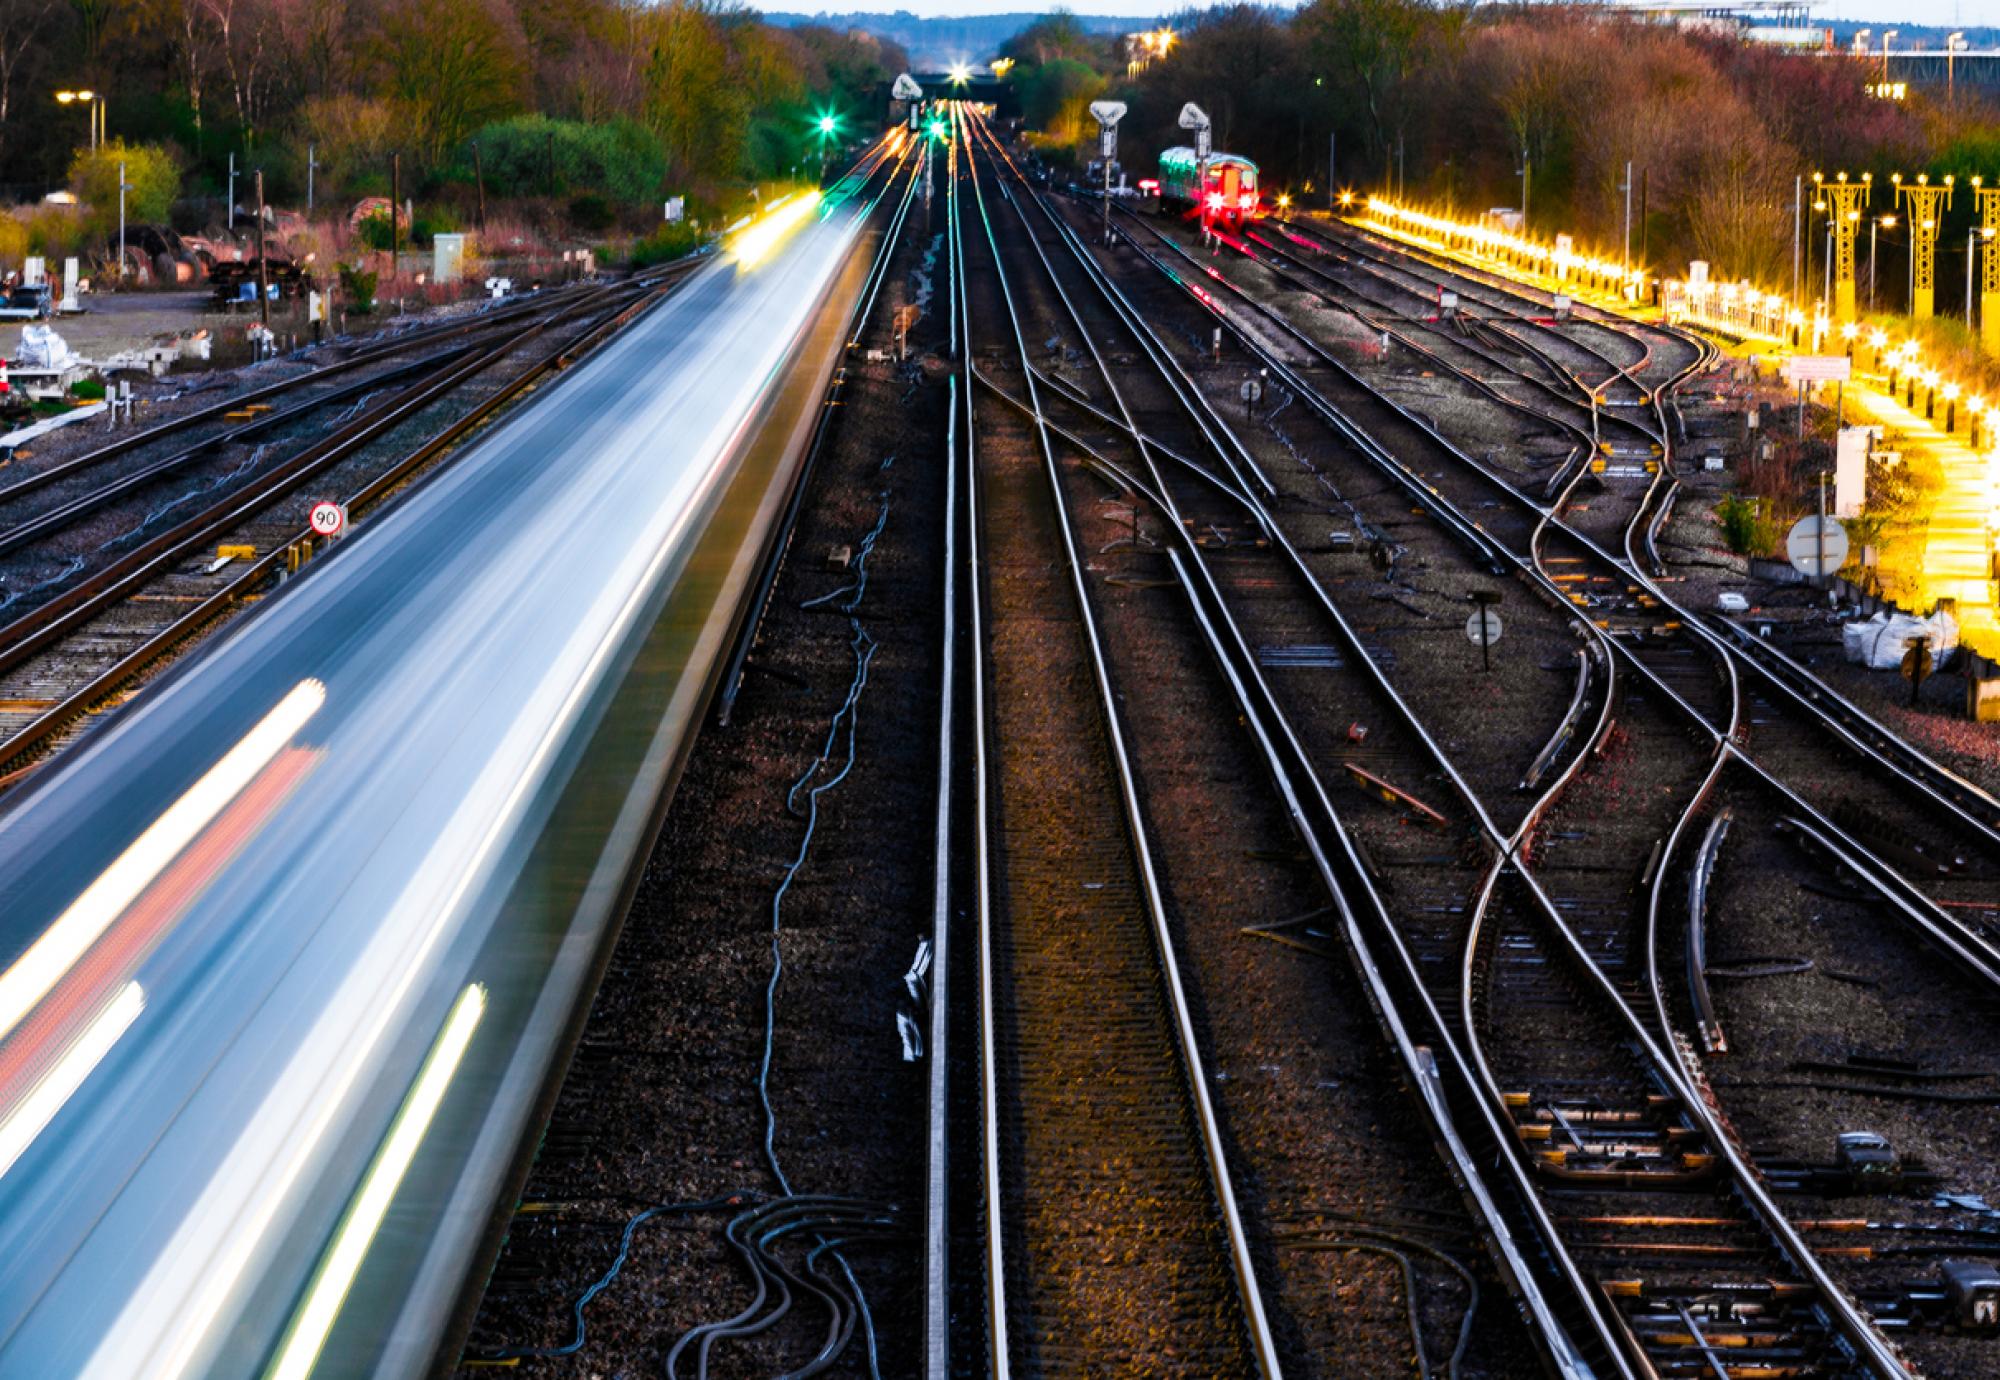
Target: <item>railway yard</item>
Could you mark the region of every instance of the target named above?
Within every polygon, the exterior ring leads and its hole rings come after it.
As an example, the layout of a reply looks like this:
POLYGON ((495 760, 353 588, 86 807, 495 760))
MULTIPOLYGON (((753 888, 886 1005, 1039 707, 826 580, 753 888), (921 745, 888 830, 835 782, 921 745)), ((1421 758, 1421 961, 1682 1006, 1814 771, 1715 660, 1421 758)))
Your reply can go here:
MULTIPOLYGON (((436 888, 384 831, 325 913, 535 916, 530 943, 483 930, 403 959, 416 984, 370 1000, 399 1021, 364 1071, 309 1079, 358 1129, 309 1166, 264 1280, 200 1317, 243 1317, 208 1365, 289 1355, 328 1272, 353 1265, 317 1337, 330 1374, 416 1369, 520 1375, 1978 1377, 2000 1373, 2000 756, 1991 727, 1845 664, 1823 594, 1752 580, 1711 516, 1729 477, 1687 457, 1744 454, 1747 387, 1713 340, 1551 297, 1327 216, 1265 216, 1218 233, 1067 187, 973 105, 948 105, 938 135, 878 140, 786 244, 540 291, 279 359, 113 429, 69 428, 0 465, 0 836, 130 772, 138 822, 208 777, 130 764, 143 733, 197 748, 202 687, 342 683, 290 651, 256 671, 259 632, 314 607, 369 684, 414 684, 402 658, 435 636, 437 700, 413 734, 473 734, 519 688, 496 742, 548 721, 512 776, 467 762, 468 838, 498 839, 531 861, 436 888), (409 1142, 404 1193, 353 1257, 341 1244, 472 990, 511 1042, 429 1105, 452 1131, 409 1142), (587 528, 541 542, 531 512, 629 515, 638 574, 612 616, 595 603, 587 528), (488 636, 530 658, 534 635, 588 666, 571 687, 481 668, 488 636), (622 454, 665 487, 669 434, 699 492, 631 494, 592 458, 622 454), (688 398, 626 412, 677 368, 688 398), (315 530, 331 500, 353 535, 315 530), (504 461, 523 489, 480 487, 504 461), (603 617, 595 660, 571 646, 603 617)), ((139 880, 121 927, 234 904, 319 923, 277 893, 226 891, 231 862, 276 852, 245 802, 338 799, 345 742, 392 805, 443 787, 388 775, 414 749, 385 709, 368 741, 338 719, 282 780, 283 752, 217 820, 212 863, 139 880)), ((0 1271, 0 1372, 107 1246, 91 1224, 0 1271)), ((1 974, 0 1092, 54 1065, 9 989, 1 974)), ((58 1203, 35 1179, 0 1186, 0 1215, 58 1203)), ((289 991, 276 976, 236 999, 255 1025, 289 991)), ((126 1174, 96 1121, 87 1164, 126 1174)), ((148 977, 163 1019, 194 1000, 148 977)))

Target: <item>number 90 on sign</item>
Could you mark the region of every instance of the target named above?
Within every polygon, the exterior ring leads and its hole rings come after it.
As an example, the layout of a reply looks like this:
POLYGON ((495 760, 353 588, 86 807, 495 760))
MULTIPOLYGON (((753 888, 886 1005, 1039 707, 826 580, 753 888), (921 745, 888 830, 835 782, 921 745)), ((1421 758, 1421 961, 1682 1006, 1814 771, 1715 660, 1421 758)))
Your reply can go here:
POLYGON ((309 522, 314 532, 322 537, 335 537, 341 535, 346 528, 348 519, 347 511, 344 505, 332 502, 322 502, 315 505, 310 512, 309 522))

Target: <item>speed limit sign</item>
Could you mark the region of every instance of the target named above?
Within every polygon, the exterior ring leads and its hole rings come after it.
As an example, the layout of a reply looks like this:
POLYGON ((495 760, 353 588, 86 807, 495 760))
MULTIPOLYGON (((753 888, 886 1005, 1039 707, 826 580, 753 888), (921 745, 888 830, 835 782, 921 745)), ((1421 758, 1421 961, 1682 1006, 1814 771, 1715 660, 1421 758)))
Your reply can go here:
POLYGON ((309 521, 315 533, 324 537, 336 537, 342 534, 346 528, 348 515, 344 505, 329 501, 325 501, 316 504, 311 510, 309 521))

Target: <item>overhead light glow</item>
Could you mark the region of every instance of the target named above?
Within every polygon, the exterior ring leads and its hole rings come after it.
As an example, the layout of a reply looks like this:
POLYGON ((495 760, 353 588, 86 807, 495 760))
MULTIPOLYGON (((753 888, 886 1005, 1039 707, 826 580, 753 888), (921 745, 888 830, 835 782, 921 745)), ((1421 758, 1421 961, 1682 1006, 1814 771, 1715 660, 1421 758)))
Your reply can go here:
POLYGON ((260 722, 135 840, 0 977, 0 1037, 13 1030, 146 888, 289 742, 326 700, 325 686, 311 678, 296 685, 260 722))
POLYGON ((320 1265, 266 1375, 266 1380, 304 1380, 312 1371, 349 1290, 440 1105, 484 1012, 486 990, 476 983, 462 991, 369 1168, 320 1265))

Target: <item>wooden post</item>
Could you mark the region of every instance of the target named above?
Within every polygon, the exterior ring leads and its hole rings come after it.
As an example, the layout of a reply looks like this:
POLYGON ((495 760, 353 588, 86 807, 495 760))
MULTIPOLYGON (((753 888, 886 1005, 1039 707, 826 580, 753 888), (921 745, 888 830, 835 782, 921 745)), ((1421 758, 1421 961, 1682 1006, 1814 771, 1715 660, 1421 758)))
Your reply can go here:
POLYGON ((483 168, 480 148, 477 141, 472 141, 471 148, 474 163, 477 194, 477 228, 483 232, 485 228, 485 197, 483 179, 483 168))
POLYGON ((392 153, 391 236, 389 278, 393 282, 397 272, 400 243, 400 223, 401 207, 400 184, 400 152, 392 153))
POLYGON ((256 241, 258 260, 258 289, 261 324, 267 328, 269 323, 268 270, 265 242, 265 207, 263 173, 259 168, 254 175, 255 195, 257 204, 256 241))

